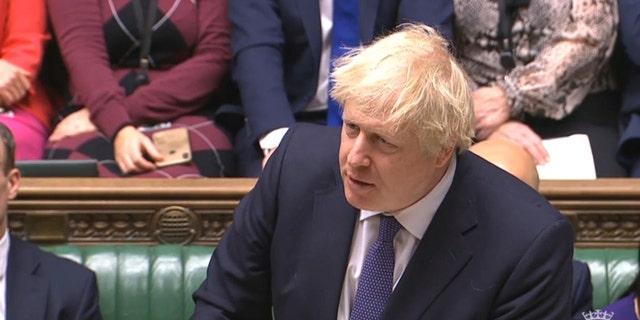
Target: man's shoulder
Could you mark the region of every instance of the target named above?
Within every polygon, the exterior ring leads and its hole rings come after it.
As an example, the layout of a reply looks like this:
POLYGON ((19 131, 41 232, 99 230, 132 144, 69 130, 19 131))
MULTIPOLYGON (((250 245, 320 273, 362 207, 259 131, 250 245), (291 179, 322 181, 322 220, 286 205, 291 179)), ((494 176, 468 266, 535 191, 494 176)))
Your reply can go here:
POLYGON ((272 158, 277 162, 282 170, 276 169, 279 172, 280 178, 285 180, 292 179, 295 183, 289 185, 297 188, 301 185, 310 186, 318 183, 322 184, 326 182, 332 185, 336 182, 339 176, 339 164, 340 132, 339 128, 308 124, 296 124, 289 129, 278 149, 272 158))
POLYGON ((95 277, 93 271, 78 263, 69 259, 61 257, 49 252, 43 250, 36 245, 12 236, 10 246, 13 246, 17 255, 28 255, 33 258, 32 262, 38 265, 37 272, 44 275, 49 275, 56 276, 53 278, 61 279, 67 276, 77 279, 90 279, 95 277))
POLYGON ((328 159, 337 163, 340 144, 340 128, 336 127, 332 127, 303 123, 299 123, 290 127, 281 145, 285 146, 288 158, 303 158, 307 162, 311 161, 328 159))
POLYGON ((307 141, 330 139, 333 139, 337 142, 339 142, 340 136, 340 127, 328 126, 306 123, 296 123, 290 127, 289 132, 292 135, 297 139, 307 141))
POLYGON ((489 209, 485 213, 493 215, 509 215, 513 219, 521 221, 534 221, 544 226, 563 218, 557 209, 551 205, 545 197, 522 181, 501 169, 478 157, 470 152, 466 152, 458 158, 463 167, 460 175, 462 180, 459 184, 472 189, 476 200, 482 208, 489 209))

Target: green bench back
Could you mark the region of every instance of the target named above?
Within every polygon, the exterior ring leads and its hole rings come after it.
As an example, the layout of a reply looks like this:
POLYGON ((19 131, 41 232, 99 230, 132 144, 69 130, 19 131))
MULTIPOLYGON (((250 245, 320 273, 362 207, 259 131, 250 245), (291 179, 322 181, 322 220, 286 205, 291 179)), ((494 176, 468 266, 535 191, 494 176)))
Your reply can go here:
MULTIPOLYGON (((42 246, 47 250, 85 265, 96 272, 100 291, 100 299, 101 309, 105 320, 171 320, 188 319, 192 312, 194 306, 191 296, 205 278, 207 266, 214 248, 206 246, 157 245, 89 246, 59 245, 61 246, 42 246)), ((601 249, 575 249, 575 258, 588 263, 591 273, 594 290, 594 308, 601 308, 616 300, 631 283, 638 271, 638 249, 617 249, 603 248, 601 249)))
POLYGON ((631 284, 638 272, 638 267, 639 251, 636 249, 624 249, 601 248, 597 249, 575 249, 574 253, 574 257, 578 260, 585 262, 589 265, 592 283, 594 289, 593 298, 594 308, 598 309, 603 307, 618 299, 631 284))
POLYGON ((214 248, 205 246, 187 246, 167 245, 149 246, 145 245, 127 246, 83 246, 62 245, 60 246, 43 246, 44 249, 82 264, 96 272, 100 294, 100 307, 105 320, 171 320, 188 319, 192 313, 194 306, 191 296, 205 278, 207 266, 214 248))

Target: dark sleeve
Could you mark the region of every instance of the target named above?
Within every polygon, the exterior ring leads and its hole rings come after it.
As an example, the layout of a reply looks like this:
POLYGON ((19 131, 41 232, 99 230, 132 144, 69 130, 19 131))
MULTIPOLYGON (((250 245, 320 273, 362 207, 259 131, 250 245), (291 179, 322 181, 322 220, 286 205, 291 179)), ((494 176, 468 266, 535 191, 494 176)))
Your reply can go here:
POLYGON ((277 197, 283 160, 291 135, 296 130, 291 128, 269 162, 253 190, 245 196, 234 213, 234 221, 215 250, 208 267, 206 279, 194 294, 195 308, 191 320, 234 319, 270 319, 272 307, 271 296, 271 277, 270 248, 277 217, 277 197))
POLYGON ((501 290, 495 303, 494 313, 490 319, 503 320, 541 320, 565 320, 570 318, 571 312, 572 261, 574 233, 570 224, 566 219, 562 218, 546 228, 536 237, 518 263, 501 290))
POLYGON ((76 313, 73 319, 76 320, 103 320, 100 310, 99 305, 99 295, 97 285, 96 277, 94 273, 90 271, 90 277, 87 277, 81 297, 81 299, 77 308, 76 313))
POLYGON ((640 66, 640 1, 634 0, 619 0, 619 26, 620 38, 624 46, 626 54, 635 64, 640 66))
POLYGON ((253 133, 257 137, 276 128, 289 126, 295 122, 284 83, 284 47, 287 43, 283 30, 283 23, 278 2, 274 0, 230 0, 229 5, 229 16, 233 29, 232 46, 234 56, 233 67, 233 76, 240 90, 243 109, 253 133))
POLYGON ((593 305, 593 290, 591 280, 590 272, 587 264, 585 263, 573 260, 573 272, 572 295, 572 320, 584 320, 582 313, 594 310, 593 305))
POLYGON ((231 57, 230 38, 230 26, 227 16, 227 0, 198 0, 197 5, 197 17, 198 31, 198 42, 192 57, 176 66, 169 71, 161 73, 151 81, 149 85, 140 87, 125 99, 131 119, 136 123, 152 123, 169 121, 183 115, 190 114, 204 106, 216 90, 220 88, 228 71, 231 57))
POLYGON ((617 159, 629 172, 629 176, 634 177, 640 177, 640 140, 640 90, 638 90, 638 84, 640 80, 640 2, 633 0, 619 0, 619 24, 620 38, 624 47, 625 53, 631 62, 626 71, 627 79, 626 78, 627 87, 622 93, 622 106, 620 118, 621 134, 617 155, 617 159))
MULTIPOLYGON (((616 1, 609 0, 605 1, 573 1, 563 22, 550 22, 549 32, 539 36, 547 39, 539 42, 544 43, 532 60, 524 64, 515 66, 507 75, 496 82, 504 91, 508 99, 512 117, 519 117, 526 113, 531 115, 559 120, 569 115, 582 103, 601 74, 602 68, 609 62, 617 36, 617 20, 615 15, 616 1)), ((548 1, 549 10, 558 10, 561 2, 548 1)), ((539 15, 544 16, 544 12, 539 15)))
POLYGON ((627 79, 626 78, 627 86, 622 92, 622 107, 620 113, 620 138, 617 153, 617 159, 629 172, 629 176, 634 177, 640 177, 640 90, 637 89, 640 82, 640 66, 633 65, 629 65, 626 71, 627 79))
POLYGON ((401 0, 398 13, 398 23, 408 22, 406 21, 420 22, 435 28, 443 35, 450 40, 453 39, 453 23, 454 11, 453 0, 431 0, 427 1, 421 0, 401 0))
POLYGON ((124 100, 125 95, 116 78, 111 68, 104 38, 101 10, 98 0, 47 0, 49 13, 64 61, 67 67, 77 100, 90 110, 91 121, 97 126, 99 130, 109 138, 113 138, 116 132, 131 121, 125 107, 124 100))

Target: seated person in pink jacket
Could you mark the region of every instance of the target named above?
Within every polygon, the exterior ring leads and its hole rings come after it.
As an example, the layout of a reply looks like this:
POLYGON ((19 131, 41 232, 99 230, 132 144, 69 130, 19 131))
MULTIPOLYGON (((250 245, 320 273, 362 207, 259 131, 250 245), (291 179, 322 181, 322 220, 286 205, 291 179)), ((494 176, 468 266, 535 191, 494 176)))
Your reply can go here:
POLYGON ((15 137, 17 145, 16 154, 16 160, 33 160, 42 158, 51 122, 55 115, 55 111, 50 102, 47 91, 42 83, 38 81, 38 73, 41 65, 45 42, 48 38, 46 27, 46 15, 45 0, 0 0, 0 121, 9 127, 15 137))

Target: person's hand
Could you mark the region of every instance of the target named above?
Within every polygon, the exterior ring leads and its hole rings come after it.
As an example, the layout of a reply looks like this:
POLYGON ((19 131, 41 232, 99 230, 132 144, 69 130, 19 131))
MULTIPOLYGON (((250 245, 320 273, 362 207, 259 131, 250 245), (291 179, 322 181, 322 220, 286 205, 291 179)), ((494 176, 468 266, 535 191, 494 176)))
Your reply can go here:
POLYGON ((6 107, 11 105, 23 98, 31 87, 31 84, 29 79, 30 75, 28 72, 0 58, 0 102, 3 107, 6 107))
POLYGON ((262 170, 265 167, 267 162, 272 154, 274 153, 275 149, 275 148, 271 149, 270 149, 265 155, 262 161, 262 170))
POLYGON ((473 93, 474 113, 475 117, 476 137, 481 140, 485 139, 492 133, 502 124, 506 122, 510 116, 510 109, 506 95, 502 88, 494 86, 492 87, 483 87, 476 89, 473 93))
POLYGON ((143 172, 152 170, 156 168, 155 162, 161 161, 163 157, 149 138, 133 126, 129 125, 118 131, 114 140, 114 149, 115 159, 121 171, 125 174, 143 172), (146 154, 149 159, 145 158, 146 154))
POLYGON ((515 121, 508 121, 497 128, 487 139, 500 139, 512 141, 524 147, 538 165, 545 165, 549 160, 549 154, 542 144, 542 140, 528 125, 515 121))
POLYGON ((55 128, 49 137, 48 141, 54 142, 58 141, 64 138, 74 136, 83 133, 97 131, 97 129, 90 119, 89 109, 83 108, 70 114, 61 120, 55 128))

